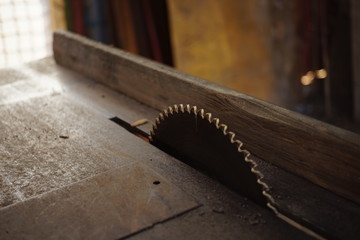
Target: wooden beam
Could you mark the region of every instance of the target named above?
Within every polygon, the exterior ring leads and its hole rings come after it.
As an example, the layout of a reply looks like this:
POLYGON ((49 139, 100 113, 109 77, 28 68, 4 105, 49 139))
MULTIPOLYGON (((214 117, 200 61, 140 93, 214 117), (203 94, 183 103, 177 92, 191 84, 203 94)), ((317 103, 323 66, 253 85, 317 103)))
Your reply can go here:
POLYGON ((245 148, 261 158, 277 165, 360 204, 360 136, 327 124, 231 90, 219 86, 209 82, 180 72, 173 69, 146 59, 100 44, 77 35, 62 31, 54 33, 54 57, 58 64, 62 65, 111 87, 141 102, 159 110, 176 103, 187 103, 204 108, 230 127, 245 144, 245 148))

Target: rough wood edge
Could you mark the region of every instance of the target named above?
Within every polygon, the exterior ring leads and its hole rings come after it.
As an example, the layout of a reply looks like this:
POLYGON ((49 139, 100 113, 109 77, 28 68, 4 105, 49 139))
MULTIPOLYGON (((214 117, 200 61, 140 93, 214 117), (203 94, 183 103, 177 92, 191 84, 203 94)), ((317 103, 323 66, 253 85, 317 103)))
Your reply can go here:
POLYGON ((63 31, 57 31, 54 35, 54 42, 53 47, 55 60, 59 64, 100 82, 158 110, 177 103, 187 103, 200 106, 207 109, 223 119, 224 123, 232 127, 232 131, 236 133, 250 151, 261 158, 303 177, 317 184, 351 200, 360 203, 360 136, 353 133, 293 112, 203 80, 180 72, 174 69, 111 47, 90 40, 75 34, 63 31))

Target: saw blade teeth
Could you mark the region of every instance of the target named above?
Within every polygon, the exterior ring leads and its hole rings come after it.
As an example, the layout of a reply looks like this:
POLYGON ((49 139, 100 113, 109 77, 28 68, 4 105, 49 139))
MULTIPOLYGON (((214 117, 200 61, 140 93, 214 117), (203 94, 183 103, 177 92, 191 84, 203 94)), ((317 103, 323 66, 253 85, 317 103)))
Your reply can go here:
POLYGON ((263 177, 261 174, 260 180, 259 178, 257 182, 262 185, 264 190, 263 189, 263 194, 266 193, 264 194, 269 194, 267 192, 269 189, 268 185, 264 182, 262 181, 263 177))
POLYGON ((175 112, 178 113, 179 112, 178 105, 176 103, 173 107, 175 112))
POLYGON ((219 128, 223 133, 225 135, 226 135, 227 127, 228 129, 227 125, 223 124, 221 124, 220 123, 219 128))
MULTIPOLYGON (((256 174, 261 178, 263 178, 263 176, 260 171, 259 171, 255 168, 258 166, 252 166, 252 172, 256 174)), ((259 178, 258 180, 259 184, 261 181, 259 178)))
POLYGON ((214 118, 210 121, 214 124, 215 124, 216 128, 219 129, 219 125, 220 121, 218 118, 214 118))
POLYGON ((216 128, 220 129, 219 128, 219 119, 217 118, 213 118, 211 121, 211 123, 215 124, 216 128))
POLYGON ((199 113, 201 118, 204 119, 205 116, 203 115, 205 114, 204 109, 201 109, 197 112, 199 113))
POLYGON ((269 202, 266 204, 268 208, 270 208, 277 216, 279 214, 278 210, 273 206, 275 204, 274 201, 271 203, 269 202))
MULTIPOLYGON (((268 186, 267 189, 263 190, 262 193, 268 200, 270 204, 275 204, 275 200, 273 198, 267 191, 269 191, 269 190, 268 186)), ((266 183, 265 185, 267 186, 266 183)))
POLYGON ((236 145, 240 152, 241 150, 242 152, 241 146, 242 148, 243 144, 241 141, 237 140, 234 141, 236 145))
POLYGON ((172 116, 173 112, 174 112, 172 107, 170 105, 167 110, 168 114, 171 114, 172 116))
POLYGON ((191 112, 196 115, 197 115, 197 107, 196 106, 192 106, 191 108, 191 112))
POLYGON ((209 122, 210 123, 211 123, 212 115, 211 113, 205 113, 204 117, 205 115, 205 120, 206 118, 209 122))
POLYGON ((273 205, 275 205, 275 201, 271 195, 267 192, 268 190, 269 189, 265 190, 262 192, 263 196, 267 199, 268 203, 266 204, 276 215, 279 214, 279 213, 275 206, 273 205))
POLYGON ((185 110, 186 108, 186 113, 187 111, 190 115, 191 113, 191 108, 189 104, 187 104, 185 110))
MULTIPOLYGON (((251 157, 249 156, 251 155, 249 151, 245 150, 242 149, 241 152, 243 152, 245 156, 245 161, 252 161, 254 163, 254 167, 257 167, 257 164, 251 160, 247 158, 251 157)), ((240 144, 242 144, 240 148, 243 146, 243 143, 240 144)))
POLYGON ((269 192, 269 187, 263 180, 264 176, 257 168, 257 163, 251 159, 251 154, 247 150, 243 149, 243 142, 237 139, 235 133, 230 131, 228 133, 228 126, 225 124, 220 124, 219 118, 212 118, 212 113, 206 113, 204 109, 200 109, 198 110, 197 106, 191 106, 188 104, 176 104, 165 109, 156 119, 150 132, 149 141, 154 144, 154 139, 159 130, 158 129, 162 121, 166 120, 165 118, 169 117, 169 115, 173 115, 176 113, 180 114, 183 113, 195 114, 195 117, 199 115, 202 119, 206 119, 210 124, 214 124, 216 128, 220 130, 224 135, 228 137, 231 143, 237 147, 237 151, 243 154, 245 163, 248 163, 251 172, 256 175, 257 180, 255 181, 261 186, 263 197, 267 200, 266 206, 270 208, 275 214, 279 213, 276 207, 275 201, 269 192))
POLYGON ((269 189, 268 185, 264 182, 262 181, 264 177, 262 173, 258 170, 256 169, 257 167, 257 163, 251 159, 248 157, 250 157, 250 153, 246 150, 244 150, 239 147, 240 151, 244 153, 245 155, 245 161, 251 164, 251 172, 255 174, 257 177, 257 183, 262 186, 263 192, 262 190, 262 195, 266 198, 267 202, 266 206, 270 208, 275 214, 278 214, 279 213, 275 206, 275 202, 272 196, 268 193, 269 189))
MULTIPOLYGON (((150 136, 154 136, 155 134, 153 129, 151 130, 150 131, 150 136)), ((153 127, 154 127, 154 126, 153 125, 153 127)))
POLYGON ((235 139, 234 141, 235 135, 236 134, 232 132, 228 132, 227 134, 232 144, 233 142, 234 144, 235 139))

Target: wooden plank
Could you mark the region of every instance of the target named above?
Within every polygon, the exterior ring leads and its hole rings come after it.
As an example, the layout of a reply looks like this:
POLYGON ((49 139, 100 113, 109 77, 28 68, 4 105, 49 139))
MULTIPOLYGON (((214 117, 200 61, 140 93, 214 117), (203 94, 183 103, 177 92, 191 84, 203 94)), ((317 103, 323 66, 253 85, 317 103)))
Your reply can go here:
POLYGON ((296 113, 219 86, 198 78, 177 71, 168 67, 92 41, 77 35, 58 30, 54 36, 54 56, 57 63, 105 84, 141 102, 160 110, 171 104, 180 103, 188 103, 204 108, 220 119, 231 128, 245 144, 245 148, 249 149, 254 154, 262 158, 320 185, 360 204, 360 136, 355 134, 296 113))
MULTIPOLYGON (((29 63, 24 67, 18 70, 10 69, 0 71, 0 79, 3 71, 4 79, 5 81, 22 76, 26 70, 31 72, 33 79, 29 79, 29 76, 26 77, 33 82, 39 82, 39 78, 44 80, 42 81, 48 83, 47 86, 56 85, 61 86, 62 93, 72 100, 89 108, 98 114, 108 119, 112 118, 116 116, 129 123, 132 123, 140 119, 148 119, 148 123, 138 127, 144 131, 149 132, 155 119, 159 114, 158 110, 149 107, 121 94, 106 86, 74 72, 55 63, 54 58, 50 57, 29 63)), ((28 91, 27 94, 34 91, 34 89, 28 91)))
MULTIPOLYGON (((140 163, 148 161, 148 155, 145 159, 134 157, 131 153, 138 151, 137 143, 147 144, 110 121, 89 106, 87 108, 71 99, 68 94, 63 94, 64 88, 60 87, 56 77, 50 78, 51 66, 47 66, 48 78, 24 66, 19 72, 23 77, 9 83, 4 76, 5 84, 0 80, 0 171, 0 239, 41 239, 50 236, 54 239, 61 239, 65 237, 93 239, 116 239, 139 231, 172 217, 190 210, 200 205, 192 198, 159 174, 140 163), (7 97, 11 89, 19 91, 7 97), (152 183, 159 180, 159 184, 152 183)), ((13 72, 5 71, 5 75, 14 76, 13 72)))
POLYGON ((0 210, 0 239, 42 239, 50 237, 54 239, 74 238, 83 239, 118 239, 137 232, 179 214, 200 206, 191 197, 159 175, 150 169, 140 164, 131 164, 95 176, 85 180, 28 200, 24 202, 0 210), (160 184, 152 184, 157 180, 160 184))

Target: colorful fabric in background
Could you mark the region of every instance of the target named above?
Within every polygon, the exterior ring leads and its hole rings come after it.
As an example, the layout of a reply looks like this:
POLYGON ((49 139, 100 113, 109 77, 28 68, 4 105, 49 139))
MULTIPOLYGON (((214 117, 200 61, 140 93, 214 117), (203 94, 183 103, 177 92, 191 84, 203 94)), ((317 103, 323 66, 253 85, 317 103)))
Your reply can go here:
MULTIPOLYGON (((83 12, 85 27, 85 32, 87 36, 97 41, 109 44, 113 43, 112 42, 110 29, 110 23, 107 18, 109 14, 109 10, 107 6, 107 1, 93 0, 85 0, 83 7, 83 12)), ((81 11, 81 6, 77 6, 79 7, 73 11, 70 8, 71 14, 76 12, 76 10, 81 11)), ((72 27, 75 31, 74 22, 72 18, 72 27)), ((80 21, 79 17, 77 20, 80 21)), ((78 23, 80 26, 79 22, 78 23)))
MULTIPOLYGON (((63 8, 66 24, 66 29, 100 42, 112 45, 135 54, 137 54, 171 66, 173 65, 168 20, 168 14, 166 0, 151 1, 149 0, 63 0, 63 8)), ((57 2, 57 6, 62 5, 57 2)))

